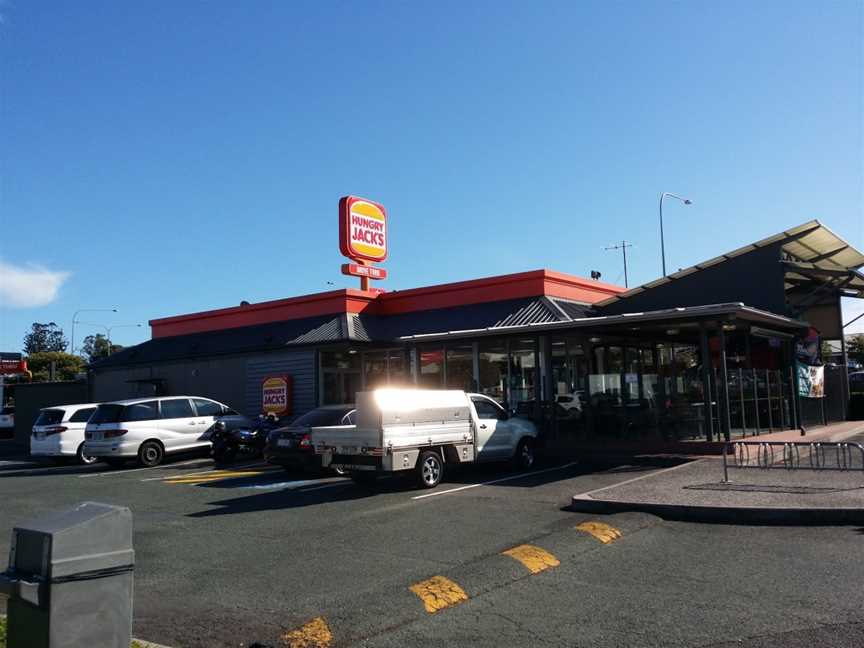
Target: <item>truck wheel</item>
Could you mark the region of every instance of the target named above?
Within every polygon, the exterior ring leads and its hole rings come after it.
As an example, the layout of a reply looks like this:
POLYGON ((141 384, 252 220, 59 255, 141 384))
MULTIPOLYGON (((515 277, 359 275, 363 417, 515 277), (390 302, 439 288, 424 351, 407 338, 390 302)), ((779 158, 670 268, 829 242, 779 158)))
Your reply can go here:
POLYGON ((426 451, 420 454, 415 470, 418 483, 423 488, 434 488, 439 484, 443 476, 444 468, 440 453, 433 451, 426 451))
POLYGON ((534 466, 535 460, 534 440, 530 438, 523 438, 518 445, 514 459, 517 467, 526 470, 530 469, 534 466))
POLYGON ((162 447, 159 443, 152 441, 146 441, 140 447, 138 453, 138 461, 141 466, 148 467, 155 467, 161 463, 164 455, 164 451, 162 447))

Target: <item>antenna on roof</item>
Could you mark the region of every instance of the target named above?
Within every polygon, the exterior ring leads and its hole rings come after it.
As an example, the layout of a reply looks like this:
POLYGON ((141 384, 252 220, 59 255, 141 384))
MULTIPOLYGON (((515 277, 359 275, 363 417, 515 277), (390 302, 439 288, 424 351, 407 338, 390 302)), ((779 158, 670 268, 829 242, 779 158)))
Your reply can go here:
POLYGON ((613 245, 605 248, 605 250, 622 250, 624 266, 624 270, 625 288, 629 288, 628 281, 627 262, 626 249, 629 247, 633 247, 633 245, 626 242, 626 240, 622 240, 621 245, 613 245))

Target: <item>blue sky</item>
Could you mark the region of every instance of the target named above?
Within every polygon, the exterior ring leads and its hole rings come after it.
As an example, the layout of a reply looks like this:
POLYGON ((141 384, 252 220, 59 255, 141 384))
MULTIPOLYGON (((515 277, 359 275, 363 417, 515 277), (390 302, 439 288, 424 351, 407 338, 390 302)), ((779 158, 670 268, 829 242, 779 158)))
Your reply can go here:
MULTIPOLYGON (((610 281, 623 283, 621 255, 602 248, 624 238, 636 246, 629 251, 631 286, 660 276, 657 200, 660 191, 680 192, 695 201, 689 208, 670 201, 665 211, 667 263, 674 270, 817 217, 858 247, 864 249, 861 2, 253 2, 7 2, 0 3, 0 274, 0 350, 17 351, 31 321, 55 321, 69 331, 75 309, 116 307, 121 312, 84 314, 79 319, 111 326, 215 307, 357 285, 339 272, 337 201, 349 192, 383 202, 390 215, 390 278, 380 286, 395 289, 545 267, 586 276, 594 268, 610 281)), ((116 328, 114 341, 128 345, 148 338, 149 328, 116 328)), ((99 328, 77 327, 78 339, 99 328)))

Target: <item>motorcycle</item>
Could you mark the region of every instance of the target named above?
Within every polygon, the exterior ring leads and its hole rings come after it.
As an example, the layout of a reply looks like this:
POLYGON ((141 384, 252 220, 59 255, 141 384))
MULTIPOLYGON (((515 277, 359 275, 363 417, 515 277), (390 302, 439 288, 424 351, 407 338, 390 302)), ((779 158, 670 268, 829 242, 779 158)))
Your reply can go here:
POLYGON ((253 426, 230 429, 225 421, 216 421, 211 438, 212 446, 212 457, 217 464, 226 464, 234 462, 239 458, 256 458, 262 455, 269 432, 277 427, 276 421, 269 417, 260 415, 253 426))

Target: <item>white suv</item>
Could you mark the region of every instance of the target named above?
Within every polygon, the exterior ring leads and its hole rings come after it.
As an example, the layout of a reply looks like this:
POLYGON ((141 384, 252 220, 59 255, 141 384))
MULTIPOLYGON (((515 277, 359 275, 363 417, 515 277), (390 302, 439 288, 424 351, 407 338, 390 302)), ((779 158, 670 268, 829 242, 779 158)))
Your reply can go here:
POLYGON ((38 417, 34 424, 30 441, 30 456, 45 456, 58 458, 69 457, 76 457, 78 462, 85 465, 94 463, 96 459, 84 453, 85 429, 88 420, 98 407, 96 403, 55 406, 41 409, 38 417))
POLYGON ((221 416, 236 413, 225 405, 208 399, 196 397, 177 396, 142 398, 101 404, 86 426, 85 453, 102 459, 112 465, 119 465, 132 458, 137 458, 139 464, 148 467, 159 465, 165 454, 210 448, 209 433, 216 419, 221 416))

